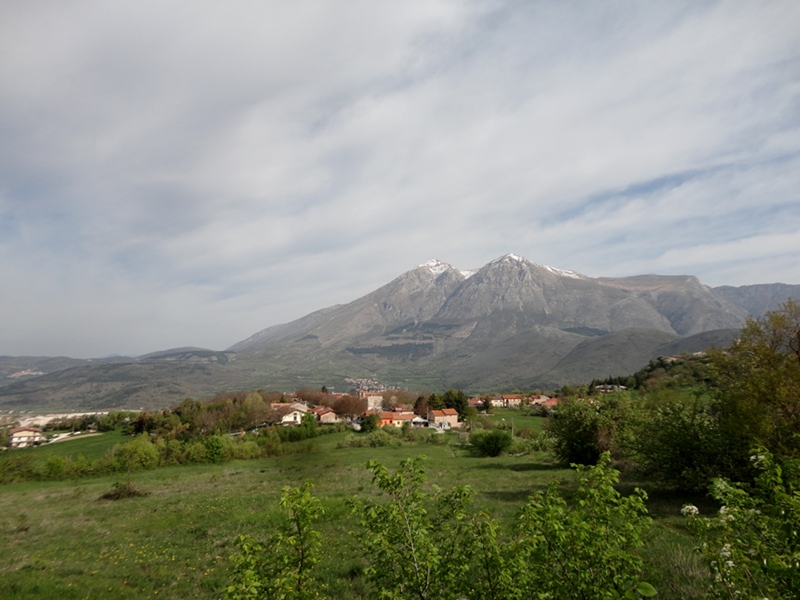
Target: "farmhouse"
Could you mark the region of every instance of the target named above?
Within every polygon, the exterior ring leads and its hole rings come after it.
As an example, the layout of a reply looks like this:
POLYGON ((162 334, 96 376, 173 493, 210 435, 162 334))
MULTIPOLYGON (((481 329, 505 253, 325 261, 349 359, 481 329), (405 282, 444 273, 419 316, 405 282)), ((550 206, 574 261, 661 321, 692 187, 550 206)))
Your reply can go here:
POLYGON ((429 414, 429 421, 431 426, 437 429, 446 430, 444 429, 456 428, 460 426, 458 419, 458 412, 454 409, 446 408, 441 410, 432 410, 429 414))
POLYGON ((522 404, 525 397, 521 394, 505 394, 501 396, 503 403, 503 407, 515 408, 519 408, 522 404))
POLYGON ((34 427, 19 427, 10 430, 10 446, 13 448, 22 448, 35 445, 42 441, 42 430, 34 427))
POLYGON ((297 409, 292 409, 286 413, 281 416, 281 424, 285 426, 292 425, 297 425, 301 423, 305 412, 297 409))
POLYGON ((341 422, 343 420, 331 408, 323 406, 318 406, 310 410, 316 417, 319 424, 333 424, 341 422))

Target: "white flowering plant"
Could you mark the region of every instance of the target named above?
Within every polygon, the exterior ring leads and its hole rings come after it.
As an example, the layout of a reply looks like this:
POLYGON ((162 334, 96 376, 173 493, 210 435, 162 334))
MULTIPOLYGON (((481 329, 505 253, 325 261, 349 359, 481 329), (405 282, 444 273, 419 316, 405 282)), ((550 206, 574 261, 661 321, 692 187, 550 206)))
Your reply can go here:
POLYGON ((793 598, 800 598, 800 480, 797 476, 800 466, 797 461, 785 461, 780 465, 770 453, 760 449, 752 463, 762 471, 750 488, 721 479, 715 479, 709 492, 721 505, 716 515, 702 516, 696 506, 685 505, 681 513, 690 519, 690 527, 701 542, 699 550, 708 563, 714 577, 709 592, 711 598, 732 598, 753 600, 793 598))

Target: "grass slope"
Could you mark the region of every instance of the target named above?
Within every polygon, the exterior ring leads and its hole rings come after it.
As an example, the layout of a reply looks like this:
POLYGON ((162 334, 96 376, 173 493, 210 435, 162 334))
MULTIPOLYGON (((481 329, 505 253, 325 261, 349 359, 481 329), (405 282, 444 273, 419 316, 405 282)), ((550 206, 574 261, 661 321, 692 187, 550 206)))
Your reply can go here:
MULTIPOLYGON (((334 598, 370 598, 349 531, 354 527, 346 501, 354 495, 375 495, 365 463, 374 458, 394 469, 404 458, 426 453, 429 486, 470 485, 477 492, 475 508, 488 510, 507 525, 530 494, 554 481, 567 493, 575 481, 573 472, 555 463, 549 455, 503 456, 492 459, 472 457, 456 446, 406 446, 398 448, 335 449, 343 433, 313 439, 307 454, 218 465, 164 468, 122 476, 108 476, 71 482, 26 483, 3 486, 0 498, 0 544, 7 551, 0 553, 0 598, 51 598, 61 600, 95 597, 136 598, 217 598, 229 579, 230 557, 236 550, 234 540, 242 532, 264 539, 285 516, 276 508, 281 488, 311 479, 326 511, 321 523, 326 557, 322 570, 328 585, 327 595, 334 598), (148 493, 144 496, 111 502, 97 499, 122 480, 148 493)), ((653 570, 646 577, 660 587, 660 598, 698 598, 696 578, 704 574, 693 555, 678 510, 683 498, 656 498, 653 508, 659 521, 646 552, 653 570), (684 572, 675 574, 675 564, 684 572)), ((113 441, 111 436, 63 443, 76 451, 88 451, 91 439, 113 441)), ((58 443, 46 451, 56 452, 58 443)), ((521 416, 514 425, 524 425, 521 416)))

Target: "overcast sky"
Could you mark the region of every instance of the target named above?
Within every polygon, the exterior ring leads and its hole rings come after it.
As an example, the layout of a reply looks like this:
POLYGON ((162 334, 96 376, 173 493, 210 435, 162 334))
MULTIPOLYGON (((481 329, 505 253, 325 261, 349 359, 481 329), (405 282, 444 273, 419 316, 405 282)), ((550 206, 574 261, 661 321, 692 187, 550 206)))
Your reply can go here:
POLYGON ((92 356, 139 353, 187 345, 223 349, 265 327, 292 320, 319 308, 351 301, 432 257, 469 270, 511 251, 539 263, 598 277, 647 273, 696 275, 706 284, 800 283, 800 1, 769 2, 417 1, 70 1, 2 0, 0 16, 0 354, 92 356))

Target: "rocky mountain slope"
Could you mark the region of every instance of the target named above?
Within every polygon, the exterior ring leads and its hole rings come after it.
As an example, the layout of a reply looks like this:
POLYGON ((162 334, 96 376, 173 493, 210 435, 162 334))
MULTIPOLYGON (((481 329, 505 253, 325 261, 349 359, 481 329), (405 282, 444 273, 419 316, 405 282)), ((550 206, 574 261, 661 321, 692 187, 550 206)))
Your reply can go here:
POLYGON ((509 253, 475 271, 465 272, 440 261, 429 261, 351 303, 324 308, 292 322, 265 329, 221 352, 192 348, 175 349, 108 364, 64 364, 66 370, 37 369, 35 362, 25 362, 32 375, 0 380, 0 407, 28 405, 36 399, 58 397, 62 403, 92 406, 171 405, 186 395, 203 397, 224 389, 255 387, 288 390, 307 385, 343 388, 345 378, 366 376, 411 389, 442 389, 453 385, 473 392, 521 388, 547 388, 594 378, 633 373, 655 356, 729 344, 748 314, 762 314, 792 295, 799 297, 800 286, 746 286, 742 288, 709 288, 694 277, 647 275, 619 278, 594 278, 541 265, 509 253))
POLYGON ((329 379, 354 370, 378 374, 392 382, 440 387, 454 384, 471 390, 498 387, 542 387, 632 371, 648 361, 660 348, 681 338, 709 330, 736 330, 745 321, 746 311, 717 295, 693 277, 642 276, 627 278, 590 278, 574 272, 543 266, 511 254, 494 260, 468 276, 449 264, 433 261, 419 266, 372 293, 343 306, 332 307, 281 327, 265 330, 229 349, 237 352, 238 364, 280 366, 284 371, 289 363, 310 374, 320 365, 329 379))
POLYGON ((790 285, 779 283, 773 284, 764 284, 740 286, 741 287, 723 286, 712 288, 716 294, 743 309, 751 315, 758 317, 762 316, 767 312, 775 309, 789 298, 800 299, 800 285, 790 285))

